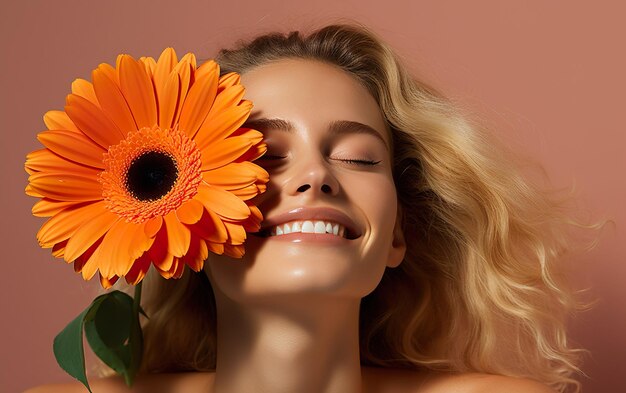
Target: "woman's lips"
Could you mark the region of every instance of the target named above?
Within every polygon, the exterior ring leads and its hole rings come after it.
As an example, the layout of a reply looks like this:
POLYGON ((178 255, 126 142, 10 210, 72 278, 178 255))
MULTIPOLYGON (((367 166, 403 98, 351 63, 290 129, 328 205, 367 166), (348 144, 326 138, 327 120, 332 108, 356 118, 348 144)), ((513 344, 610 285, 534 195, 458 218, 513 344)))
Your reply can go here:
POLYGON ((327 234, 343 237, 345 237, 346 233, 345 227, 341 224, 330 221, 314 220, 297 220, 294 221, 270 227, 265 230, 269 236, 283 236, 292 233, 297 233, 299 232, 304 233, 327 234))
POLYGON ((256 235, 262 237, 269 237, 277 239, 290 240, 300 239, 307 240, 318 240, 335 238, 340 239, 352 240, 361 236, 361 233, 354 221, 346 214, 338 210, 325 207, 317 207, 313 208, 299 207, 282 214, 273 215, 263 221, 261 229, 256 235))

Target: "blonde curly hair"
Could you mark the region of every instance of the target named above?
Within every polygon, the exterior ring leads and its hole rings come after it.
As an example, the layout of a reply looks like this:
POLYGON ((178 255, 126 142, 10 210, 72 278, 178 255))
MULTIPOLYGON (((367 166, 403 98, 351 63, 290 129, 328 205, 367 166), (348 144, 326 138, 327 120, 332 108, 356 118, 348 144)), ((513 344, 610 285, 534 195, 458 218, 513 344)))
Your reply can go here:
MULTIPOLYGON (((570 348, 564 322, 576 306, 571 291, 566 285, 559 262, 566 251, 572 249, 569 228, 587 227, 568 217, 565 201, 570 199, 541 189, 522 176, 518 159, 491 134, 473 122, 453 103, 428 85, 411 77, 390 47, 365 27, 352 23, 326 26, 307 35, 298 32, 265 34, 247 42, 239 42, 235 49, 221 51, 216 59, 223 74, 233 71, 243 73, 261 65, 287 58, 308 59, 330 63, 356 78, 376 99, 392 133, 394 162, 393 171, 408 249, 404 261, 396 268, 386 270, 378 287, 362 300, 360 314, 360 355, 362 365, 458 372, 480 372, 532 378, 561 391, 581 389, 573 376, 578 370, 581 350, 570 348)), ((143 368, 145 372, 166 372, 189 370, 214 370, 216 365, 216 308, 212 289, 205 274, 187 271, 181 280, 163 280, 151 271, 144 283, 143 305, 150 318, 144 326, 145 348, 143 368)))

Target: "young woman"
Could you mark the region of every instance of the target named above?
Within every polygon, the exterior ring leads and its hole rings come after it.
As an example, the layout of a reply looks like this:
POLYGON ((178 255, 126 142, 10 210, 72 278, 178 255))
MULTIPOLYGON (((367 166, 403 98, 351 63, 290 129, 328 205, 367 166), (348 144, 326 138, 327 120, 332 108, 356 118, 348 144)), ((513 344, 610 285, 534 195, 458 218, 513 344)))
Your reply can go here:
MULTIPOLYGON (((568 246, 559 202, 524 179, 511 159, 484 131, 469 122, 447 99, 423 82, 412 79, 385 43, 363 27, 333 24, 306 36, 297 33, 264 35, 233 50, 223 50, 217 59, 223 73, 238 71, 254 108, 246 126, 263 131, 269 152, 257 162, 271 174, 267 191, 256 199, 265 218, 260 233, 249 234, 243 259, 210 255, 203 274, 187 271, 181 280, 164 280, 156 275, 145 279, 143 305, 150 317, 145 326, 144 372, 131 391, 243 393, 248 392, 320 393, 403 392, 541 392, 577 390, 579 385, 571 376, 577 371, 578 351, 568 346, 563 321, 574 304, 560 277, 557 259, 568 246)), ((119 378, 106 378, 90 382, 95 392, 130 392, 119 378)), ((84 391, 82 385, 47 386, 34 391, 84 391)))

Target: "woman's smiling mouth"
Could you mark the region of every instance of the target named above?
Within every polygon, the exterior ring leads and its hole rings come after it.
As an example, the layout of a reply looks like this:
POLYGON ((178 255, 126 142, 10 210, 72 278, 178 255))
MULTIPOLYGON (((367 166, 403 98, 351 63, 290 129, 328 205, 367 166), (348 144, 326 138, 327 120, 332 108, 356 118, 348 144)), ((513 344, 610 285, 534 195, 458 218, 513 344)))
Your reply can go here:
POLYGON ((270 227, 263 231, 261 231, 261 236, 278 236, 287 235, 291 233, 304 233, 329 234, 345 238, 347 234, 345 227, 342 225, 331 221, 313 220, 298 220, 270 227))
POLYGON ((260 231, 254 234, 260 237, 277 237, 294 239, 299 238, 306 239, 335 237, 333 238, 352 240, 360 237, 356 224, 345 214, 337 210, 328 208, 297 208, 286 213, 274 216, 266 220, 260 231))

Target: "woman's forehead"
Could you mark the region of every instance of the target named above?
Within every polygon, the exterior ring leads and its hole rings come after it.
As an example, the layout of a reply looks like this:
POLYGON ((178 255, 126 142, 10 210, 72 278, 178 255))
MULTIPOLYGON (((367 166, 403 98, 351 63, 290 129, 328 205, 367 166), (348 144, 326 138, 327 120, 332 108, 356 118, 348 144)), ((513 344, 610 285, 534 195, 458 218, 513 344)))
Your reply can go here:
POLYGON ((252 101, 254 106, 249 120, 260 119, 282 119, 288 122, 310 126, 326 126, 340 121, 347 122, 360 123, 378 132, 387 143, 389 138, 388 128, 376 101, 368 91, 353 77, 336 66, 319 61, 298 59, 284 59, 260 66, 242 75, 242 83, 246 90, 246 98, 252 101))

